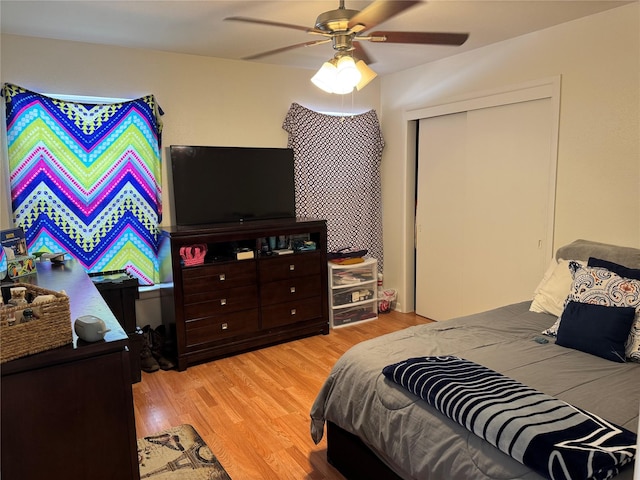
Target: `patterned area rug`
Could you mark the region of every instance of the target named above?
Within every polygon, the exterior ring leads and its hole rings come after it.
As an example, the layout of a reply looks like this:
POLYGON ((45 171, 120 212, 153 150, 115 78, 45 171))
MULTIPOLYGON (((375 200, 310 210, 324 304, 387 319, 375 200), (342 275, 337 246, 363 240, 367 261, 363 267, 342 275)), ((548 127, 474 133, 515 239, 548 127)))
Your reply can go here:
POLYGON ((191 425, 185 424, 164 431, 154 435, 145 437, 137 440, 138 458, 141 479, 166 480, 232 480, 203 440, 191 425))

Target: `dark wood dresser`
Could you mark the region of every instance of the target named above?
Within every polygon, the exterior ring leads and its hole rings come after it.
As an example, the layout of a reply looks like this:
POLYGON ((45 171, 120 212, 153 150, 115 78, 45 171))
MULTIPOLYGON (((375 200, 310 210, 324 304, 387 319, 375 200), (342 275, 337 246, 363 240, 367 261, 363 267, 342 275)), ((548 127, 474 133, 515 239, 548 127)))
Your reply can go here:
POLYGON ((37 274, 19 278, 20 282, 34 284, 55 291, 65 290, 70 298, 71 321, 82 315, 94 315, 104 320, 110 330, 103 342, 85 343, 74 334, 72 344, 1 364, 1 476, 3 480, 40 480, 46 478, 59 478, 96 480, 117 479, 122 480, 139 479, 129 353, 127 336, 89 277, 77 262, 71 260, 59 265, 43 262, 37 264, 37 274))
POLYGON ((184 370, 190 365, 247 350, 311 335, 329 333, 327 293, 327 234, 325 220, 301 219, 290 219, 214 225, 199 227, 167 227, 163 233, 164 239, 161 257, 168 259, 163 264, 171 266, 163 296, 163 321, 174 335, 179 370, 184 370), (190 265, 184 261, 181 252, 190 254, 206 246, 207 253, 201 264, 190 265), (277 255, 269 245, 282 242, 291 248, 289 254, 277 255), (314 246, 307 250, 302 239, 307 240, 314 246), (249 258, 237 259, 238 251, 249 258))

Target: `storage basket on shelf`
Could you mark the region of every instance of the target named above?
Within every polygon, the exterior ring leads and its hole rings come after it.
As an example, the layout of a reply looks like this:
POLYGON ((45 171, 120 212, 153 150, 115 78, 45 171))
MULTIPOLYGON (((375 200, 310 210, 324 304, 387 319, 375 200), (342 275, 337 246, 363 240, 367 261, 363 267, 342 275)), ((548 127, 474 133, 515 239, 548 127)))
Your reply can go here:
POLYGON ((20 306, 6 305, 0 309, 0 364, 5 362, 48 350, 72 343, 73 339, 70 311, 69 297, 64 293, 48 290, 34 285, 23 283, 15 283, 10 287, 26 287, 26 297, 31 298, 47 295, 46 300, 36 303, 30 303, 20 306), (25 323, 19 323, 25 310, 30 308, 34 315, 31 320, 25 323), (15 323, 10 325, 11 318, 15 319, 15 323))

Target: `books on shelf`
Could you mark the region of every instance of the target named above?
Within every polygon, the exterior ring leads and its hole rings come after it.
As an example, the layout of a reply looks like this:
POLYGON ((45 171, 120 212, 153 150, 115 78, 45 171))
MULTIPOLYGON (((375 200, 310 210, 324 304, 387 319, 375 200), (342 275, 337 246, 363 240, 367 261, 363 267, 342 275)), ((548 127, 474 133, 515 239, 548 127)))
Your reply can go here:
POLYGON ((275 249, 277 250, 273 250, 273 254, 276 255, 280 255, 293 254, 294 252, 293 250, 289 249, 275 249))

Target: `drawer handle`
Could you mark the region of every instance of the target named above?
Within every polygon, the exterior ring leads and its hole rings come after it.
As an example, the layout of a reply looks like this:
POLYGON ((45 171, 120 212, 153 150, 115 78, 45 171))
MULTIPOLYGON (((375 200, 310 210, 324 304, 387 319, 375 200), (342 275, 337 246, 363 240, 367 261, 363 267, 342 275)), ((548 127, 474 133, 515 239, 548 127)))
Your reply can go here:
POLYGON ((292 294, 296 292, 296 288, 297 287, 294 286, 290 287, 290 293, 292 293, 292 294))
POLYGON ((228 329, 228 325, 227 323, 223 323, 222 325, 221 323, 221 328, 222 330, 226 330, 228 329))
POLYGON ((295 269, 295 265, 294 264, 290 264, 289 266, 289 270, 292 271, 296 270, 295 269))
POLYGON ((227 302, 226 298, 222 298, 224 299, 220 299, 220 304, 223 306, 227 304, 227 302))
POLYGON ((226 277, 224 273, 223 273, 219 275, 219 280, 221 281, 225 281, 226 277))
POLYGON ((294 308, 292 309, 291 310, 291 315, 296 315, 296 309, 294 308))

